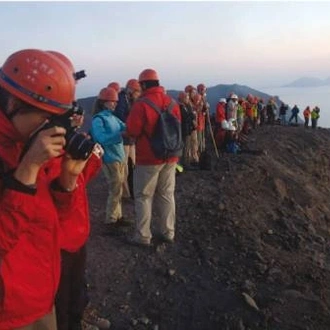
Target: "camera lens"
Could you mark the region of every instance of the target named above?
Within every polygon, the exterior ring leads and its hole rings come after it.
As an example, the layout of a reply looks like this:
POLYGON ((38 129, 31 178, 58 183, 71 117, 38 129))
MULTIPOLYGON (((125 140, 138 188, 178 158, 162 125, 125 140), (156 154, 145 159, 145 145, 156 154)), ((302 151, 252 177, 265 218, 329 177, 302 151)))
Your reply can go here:
POLYGON ((66 145, 65 149, 71 156, 74 159, 86 160, 88 158, 92 151, 94 147, 95 143, 93 142, 83 134, 81 133, 72 132, 72 133, 67 136, 66 137, 66 145))

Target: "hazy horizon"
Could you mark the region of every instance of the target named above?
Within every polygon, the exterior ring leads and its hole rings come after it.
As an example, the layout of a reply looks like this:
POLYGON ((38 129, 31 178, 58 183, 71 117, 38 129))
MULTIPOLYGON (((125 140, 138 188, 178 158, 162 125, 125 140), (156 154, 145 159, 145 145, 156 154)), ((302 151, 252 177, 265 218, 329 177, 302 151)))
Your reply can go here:
POLYGON ((24 48, 36 48, 61 51, 72 60, 77 70, 86 69, 87 78, 82 80, 77 87, 77 98, 93 96, 111 81, 117 81, 123 86, 129 78, 136 78, 143 69, 150 67, 156 69, 159 73, 162 85, 167 89, 183 89, 186 84, 196 85, 201 82, 209 86, 235 83, 257 89, 280 87, 304 76, 325 79, 330 76, 330 21, 327 16, 330 11, 330 3, 323 2, 130 2, 1 2, 0 7, 2 15, 0 35, 3 47, 0 52, 0 66, 11 53, 24 48))

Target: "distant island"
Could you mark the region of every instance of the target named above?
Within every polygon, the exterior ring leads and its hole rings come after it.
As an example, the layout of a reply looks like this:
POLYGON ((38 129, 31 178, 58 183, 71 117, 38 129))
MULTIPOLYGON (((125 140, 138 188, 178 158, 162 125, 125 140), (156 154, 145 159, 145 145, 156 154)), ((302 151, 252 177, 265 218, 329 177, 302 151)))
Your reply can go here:
POLYGON ((283 87, 318 87, 330 85, 330 77, 324 80, 318 78, 312 77, 302 77, 286 85, 282 86, 283 87))

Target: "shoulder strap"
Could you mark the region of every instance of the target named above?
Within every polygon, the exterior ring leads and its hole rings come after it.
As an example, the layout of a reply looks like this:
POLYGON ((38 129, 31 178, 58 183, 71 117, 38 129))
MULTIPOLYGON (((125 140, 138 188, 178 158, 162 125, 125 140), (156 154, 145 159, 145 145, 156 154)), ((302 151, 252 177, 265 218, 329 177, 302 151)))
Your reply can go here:
MULTIPOLYGON (((140 98, 139 101, 142 101, 146 103, 154 109, 157 113, 161 114, 162 111, 160 107, 158 106, 153 102, 149 99, 145 97, 144 98, 140 98)), ((170 113, 171 113, 175 104, 174 100, 172 98, 170 104, 164 109, 167 111, 170 113)))

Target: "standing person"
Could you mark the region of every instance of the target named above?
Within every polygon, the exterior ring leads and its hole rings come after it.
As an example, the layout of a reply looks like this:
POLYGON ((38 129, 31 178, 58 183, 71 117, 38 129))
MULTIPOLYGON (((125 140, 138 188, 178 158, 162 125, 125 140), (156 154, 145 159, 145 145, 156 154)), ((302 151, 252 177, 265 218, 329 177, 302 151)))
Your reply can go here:
POLYGON ((225 98, 220 98, 216 108, 215 119, 215 129, 214 134, 217 147, 219 149, 223 151, 224 141, 225 141, 226 133, 228 127, 228 123, 226 119, 226 103, 227 103, 225 98))
POLYGON ((111 231, 114 227, 127 225, 131 224, 122 216, 122 188, 125 177, 125 155, 122 135, 126 128, 125 124, 113 114, 118 100, 118 94, 113 88, 109 87, 101 90, 95 103, 93 119, 92 118, 91 134, 94 140, 100 144, 104 150, 103 161, 103 171, 106 177, 108 184, 108 196, 106 208, 106 218, 103 220, 107 231, 111 231))
POLYGON ((265 123, 266 119, 266 108, 264 104, 264 102, 262 98, 260 98, 257 105, 258 110, 260 117, 260 126, 261 126, 265 123))
POLYGON ((293 119, 295 119, 295 123, 298 124, 298 114, 300 111, 298 107, 296 106, 298 105, 294 105, 294 106, 291 111, 291 116, 289 120, 289 125, 293 119))
POLYGON ((279 114, 281 122, 281 125, 286 125, 286 118, 288 107, 287 105, 282 102, 279 110, 279 114))
MULTIPOLYGON (((137 79, 131 79, 126 83, 126 87, 118 95, 118 102, 115 109, 114 114, 117 117, 123 122, 126 123, 126 120, 132 105, 139 97, 141 93, 141 88, 139 83, 137 79)), ((123 185, 123 197, 133 197, 133 192, 132 187, 128 181, 129 174, 132 177, 132 171, 135 166, 135 143, 134 139, 127 137, 123 136, 123 140, 125 155, 125 179, 123 185), (129 161, 132 166, 129 167, 129 161)))
MULTIPOLYGON (((86 250, 86 244, 90 231, 90 226, 88 200, 86 192, 81 200, 81 206, 75 217, 71 217, 61 224, 61 274, 59 287, 56 297, 56 306, 57 330, 88 330, 107 329, 110 327, 110 322, 98 316, 98 313, 91 306, 87 291, 87 286, 85 276, 87 251, 86 250)), ((103 151, 101 147, 96 144, 92 155, 88 160, 87 164, 82 172, 79 184, 85 187, 90 180, 98 173, 101 166, 101 158, 103 151)))
POLYGON ((198 135, 197 131, 198 121, 198 114, 195 107, 194 102, 195 95, 197 94, 197 90, 191 85, 187 85, 185 88, 185 92, 188 94, 189 98, 189 104, 186 106, 190 107, 192 112, 194 116, 194 122, 193 120, 194 128, 191 134, 190 145, 190 152, 192 159, 192 161, 190 165, 195 166, 199 166, 199 154, 198 135))
POLYGON ((236 128, 237 126, 237 113, 238 101, 238 97, 236 94, 232 93, 230 93, 226 109, 226 117, 228 122, 232 122, 233 123, 236 128))
POLYGON ((197 123, 196 127, 197 135, 197 147, 199 158, 203 151, 204 151, 205 145, 204 133, 205 129, 205 118, 202 108, 203 110, 202 96, 198 93, 193 95, 193 106, 195 111, 197 115, 197 123))
POLYGON ((267 124, 274 125, 275 121, 276 111, 275 100, 274 102, 273 98, 270 98, 266 106, 267 120, 267 124))
POLYGON ((191 149, 191 134, 194 129, 194 115, 192 111, 191 107, 189 107, 189 98, 188 94, 183 91, 179 93, 178 100, 180 108, 181 115, 182 121, 182 138, 184 143, 182 160, 182 164, 185 168, 189 168, 190 163, 192 158, 190 153, 191 149))
MULTIPOLYGON (((159 78, 157 72, 152 69, 146 69, 141 72, 139 76, 139 81, 142 88, 142 97, 139 101, 135 102, 127 119, 127 131, 128 135, 136 138, 136 166, 134 174, 134 191, 135 201, 136 223, 134 235, 129 241, 130 243, 145 246, 150 246, 152 237, 151 228, 151 219, 154 209, 160 218, 155 223, 155 228, 158 238, 166 242, 173 242, 175 234, 175 200, 174 196, 175 186, 175 170, 178 157, 171 157, 167 159, 161 159, 156 157, 151 145, 151 137, 156 127, 159 115, 154 108, 149 105, 150 101, 160 108, 168 107, 172 101, 171 97, 165 94, 163 89, 159 83, 159 78)), ((181 121, 180 108, 176 102, 172 109, 172 113, 177 119, 181 121)))
POLYGON ((319 114, 320 110, 317 106, 312 110, 311 115, 312 127, 314 130, 317 126, 317 123, 320 116, 319 114))
MULTIPOLYGON (((61 273, 60 282, 55 301, 57 325, 57 330, 98 330, 97 324, 102 329, 108 329, 110 325, 109 321, 98 316, 97 311, 91 306, 87 291, 87 285, 85 280, 86 258, 86 242, 89 236, 90 230, 90 225, 87 194, 84 193, 82 203, 83 207, 79 209, 80 212, 74 218, 72 217, 61 223, 60 228, 61 266, 61 273)), ((101 167, 101 158, 103 150, 97 143, 81 175, 79 184, 85 186, 99 171, 101 167)), ((81 78, 86 76, 75 72, 73 65, 69 59, 62 54, 55 51, 48 51, 65 63, 75 78, 76 82, 81 78)), ((72 115, 71 126, 76 127, 81 127, 84 119, 83 113, 72 115)))
POLYGON ((207 95, 206 93, 207 89, 205 85, 206 84, 201 83, 197 85, 197 91, 198 93, 201 97, 201 108, 199 113, 198 114, 198 120, 199 124, 198 125, 200 128, 199 133, 198 131, 199 137, 200 153, 204 153, 206 146, 206 124, 209 120, 208 115, 209 117, 209 107, 210 107, 206 97, 207 95))
POLYGON ((240 132, 243 126, 245 115, 245 103, 244 98, 240 97, 238 101, 237 110, 237 128, 238 132, 240 132))
POLYGON ((304 126, 304 127, 308 128, 309 124, 309 120, 311 115, 311 111, 309 106, 307 106, 303 113, 305 121, 304 126))
POLYGON ((69 113, 70 118, 74 109, 75 91, 75 80, 72 72, 60 58, 51 52, 34 49, 25 49, 12 54, 5 62, 0 70, 0 255, 1 259, 0 278, 0 329, 5 330, 19 329, 24 330, 57 330, 56 319, 53 305, 60 278, 60 246, 65 243, 65 235, 60 235, 63 223, 69 219, 74 219, 85 206, 82 202, 86 189, 80 183, 87 160, 74 159, 65 151, 67 127, 60 127, 58 120, 69 113))

